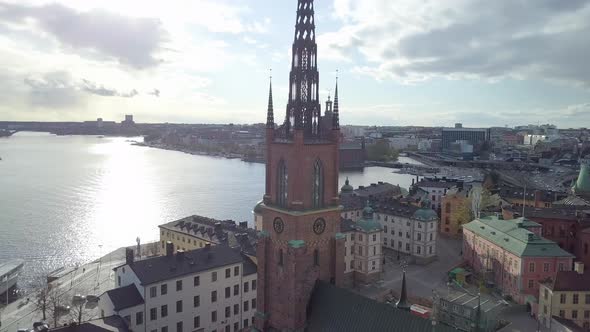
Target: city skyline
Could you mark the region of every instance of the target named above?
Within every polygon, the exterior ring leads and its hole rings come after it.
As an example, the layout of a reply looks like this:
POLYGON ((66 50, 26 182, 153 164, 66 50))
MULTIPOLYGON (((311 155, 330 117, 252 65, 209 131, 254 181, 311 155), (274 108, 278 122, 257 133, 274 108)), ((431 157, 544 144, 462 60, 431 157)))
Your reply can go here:
MULTIPOLYGON (((131 112, 139 122, 236 123, 263 123, 266 104, 269 70, 272 66, 275 108, 282 111, 286 104, 294 4, 268 1, 179 1, 168 6, 130 1, 62 1, 54 1, 0 1, 1 62, 5 64, 0 71, 1 120, 60 121, 80 121, 98 118, 117 120, 131 112)), ((515 4, 506 2, 486 3, 485 11, 481 1, 425 2, 419 4, 408 1, 397 2, 336 0, 317 4, 319 61, 321 100, 326 100, 339 70, 342 124, 451 126, 457 121, 473 127, 552 123, 564 128, 581 126, 590 119, 590 76, 585 70, 584 59, 590 57, 590 49, 584 39, 590 28, 590 6, 586 1, 552 2, 525 1, 515 4)))

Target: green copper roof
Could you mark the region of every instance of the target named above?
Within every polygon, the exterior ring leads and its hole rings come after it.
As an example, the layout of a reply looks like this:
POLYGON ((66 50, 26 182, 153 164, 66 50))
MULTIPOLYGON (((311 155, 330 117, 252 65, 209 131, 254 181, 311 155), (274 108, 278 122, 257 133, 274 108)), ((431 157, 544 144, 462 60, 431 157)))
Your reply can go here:
POLYGON ((346 184, 342 186, 341 191, 341 192, 346 193, 348 193, 354 191, 354 188, 350 185, 348 177, 347 176, 345 183, 346 184))
POLYGON ((562 249, 554 242, 538 236, 526 228, 539 227, 541 225, 526 219, 522 218, 510 220, 502 220, 496 217, 488 217, 475 220, 467 224, 462 227, 520 257, 572 257, 574 256, 562 249))
POLYGON ((576 183, 573 189, 576 194, 590 194, 590 161, 584 161, 583 163, 582 161, 580 172, 576 183))
POLYGON ((416 211, 413 216, 415 220, 422 221, 433 221, 438 220, 438 216, 436 212, 433 210, 429 208, 423 208, 416 210, 416 211))
POLYGON ((292 240, 288 242, 288 245, 293 248, 300 248, 305 246, 305 241, 301 240, 292 240))
POLYGON ((372 219, 365 219, 363 218, 356 223, 356 227, 357 226, 364 231, 367 232, 381 231, 382 227, 380 223, 372 219))

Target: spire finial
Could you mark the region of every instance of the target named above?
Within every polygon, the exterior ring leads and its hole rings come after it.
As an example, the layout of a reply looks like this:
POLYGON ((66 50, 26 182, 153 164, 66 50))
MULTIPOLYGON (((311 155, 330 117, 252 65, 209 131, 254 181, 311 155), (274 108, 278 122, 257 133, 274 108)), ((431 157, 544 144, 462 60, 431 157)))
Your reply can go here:
POLYGON ((339 71, 337 69, 336 72, 336 82, 334 100, 333 112, 332 123, 332 129, 334 130, 338 130, 340 129, 339 122, 339 110, 338 89, 338 75, 339 71))
POLYGON ((399 300, 396 304, 396 308, 401 310, 410 311, 411 306, 407 299, 406 282, 406 278, 405 263, 403 266, 402 264, 403 270, 402 287, 399 300))
POLYGON ((269 129, 274 129, 274 112, 273 107, 272 86, 272 69, 269 69, 269 96, 267 112, 267 120, 266 127, 269 129))

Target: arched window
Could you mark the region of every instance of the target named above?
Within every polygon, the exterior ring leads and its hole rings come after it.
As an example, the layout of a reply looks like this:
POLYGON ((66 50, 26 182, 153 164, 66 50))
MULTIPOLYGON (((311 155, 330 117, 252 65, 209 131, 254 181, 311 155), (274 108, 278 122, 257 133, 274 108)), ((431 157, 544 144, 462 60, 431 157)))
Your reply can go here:
POLYGON ((277 196, 276 200, 278 205, 282 207, 286 207, 288 198, 288 173, 286 165, 284 161, 285 160, 281 160, 278 165, 277 180, 277 196))
POLYGON ((283 266, 283 250, 281 249, 279 249, 279 263, 277 263, 281 266, 283 266))
POLYGON ((315 266, 319 266, 319 253, 318 249, 315 249, 314 252, 314 264, 315 266))
POLYGON ((313 191, 312 193, 313 207, 316 208, 322 207, 324 202, 324 183, 323 168, 322 164, 320 160, 316 160, 314 164, 313 175, 313 191))

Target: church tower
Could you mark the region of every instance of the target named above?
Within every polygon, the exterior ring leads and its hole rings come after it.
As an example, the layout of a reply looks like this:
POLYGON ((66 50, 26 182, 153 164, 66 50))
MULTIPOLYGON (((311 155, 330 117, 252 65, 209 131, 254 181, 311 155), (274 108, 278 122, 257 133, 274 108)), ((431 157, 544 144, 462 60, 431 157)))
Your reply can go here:
POLYGON ((259 330, 304 330, 306 321, 306 309, 316 281, 321 280, 338 285, 342 283, 344 268, 344 238, 340 232, 340 209, 338 191, 339 142, 340 135, 337 105, 332 116, 332 121, 323 121, 319 97, 319 74, 317 66, 317 50, 313 0, 298 0, 296 24, 292 54, 288 102, 283 123, 277 127, 274 122, 274 109, 272 101, 272 85, 269 95, 266 132, 266 179, 265 194, 261 205, 262 223, 257 249, 258 271, 258 302, 256 326, 259 330))

